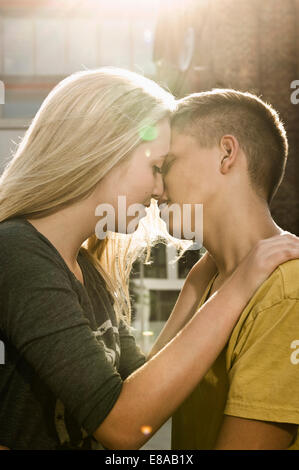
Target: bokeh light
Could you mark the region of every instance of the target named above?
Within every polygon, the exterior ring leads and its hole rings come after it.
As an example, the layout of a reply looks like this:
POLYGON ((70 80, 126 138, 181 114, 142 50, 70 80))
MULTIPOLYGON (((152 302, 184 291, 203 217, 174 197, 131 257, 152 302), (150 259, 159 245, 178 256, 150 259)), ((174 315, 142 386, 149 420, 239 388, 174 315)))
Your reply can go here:
POLYGON ((151 434, 152 431, 152 427, 148 425, 145 425, 141 427, 141 431, 144 435, 148 435, 151 434))
POLYGON ((144 331, 142 332, 143 336, 153 336, 154 334, 154 332, 152 331, 144 331))
POLYGON ((154 126, 147 125, 149 126, 145 126, 140 129, 139 134, 140 138, 145 141, 152 141, 157 138, 158 133, 157 126, 153 125, 154 126))

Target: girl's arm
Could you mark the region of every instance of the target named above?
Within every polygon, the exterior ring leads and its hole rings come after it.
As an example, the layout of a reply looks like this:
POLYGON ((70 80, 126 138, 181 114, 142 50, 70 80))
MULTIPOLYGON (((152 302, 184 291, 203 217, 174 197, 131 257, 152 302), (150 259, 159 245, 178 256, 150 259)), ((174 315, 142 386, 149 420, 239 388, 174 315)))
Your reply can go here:
POLYGON ((116 403, 108 415, 95 432, 94 437, 109 449, 139 449, 161 426, 173 413, 192 391, 211 366, 225 345, 237 320, 248 302, 257 289, 275 269, 280 264, 292 259, 299 258, 299 239, 289 234, 283 234, 259 242, 244 259, 230 277, 216 293, 201 307, 176 336, 151 359, 127 378, 123 383, 122 390, 116 403), (151 434, 142 431, 150 428, 151 434))
POLYGON ((147 358, 148 361, 173 338, 193 316, 197 308, 201 298, 209 282, 217 270, 216 265, 207 251, 203 256, 192 268, 188 274, 171 314, 155 342, 147 358))

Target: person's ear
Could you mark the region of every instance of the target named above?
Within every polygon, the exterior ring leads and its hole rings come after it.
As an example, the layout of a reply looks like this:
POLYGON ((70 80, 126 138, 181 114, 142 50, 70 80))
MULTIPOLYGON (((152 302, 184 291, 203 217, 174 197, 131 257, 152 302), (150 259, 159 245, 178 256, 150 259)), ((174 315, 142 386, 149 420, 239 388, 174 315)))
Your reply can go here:
POLYGON ((225 175, 231 168, 234 165, 239 147, 238 141, 234 136, 230 135, 226 135, 221 138, 220 145, 220 172, 225 175))

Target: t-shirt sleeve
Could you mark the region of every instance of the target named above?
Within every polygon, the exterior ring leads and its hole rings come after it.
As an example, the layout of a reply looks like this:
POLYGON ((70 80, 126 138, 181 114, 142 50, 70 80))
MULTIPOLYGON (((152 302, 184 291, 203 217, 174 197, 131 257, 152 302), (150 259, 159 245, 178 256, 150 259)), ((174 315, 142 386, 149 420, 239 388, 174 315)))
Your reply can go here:
POLYGON ((132 334, 131 327, 129 326, 121 319, 120 321, 119 330, 121 350, 119 372, 123 380, 124 380, 137 369, 143 365, 146 361, 146 358, 140 348, 136 343, 134 335, 132 334))
POLYGON ((299 313, 299 300, 288 298, 258 313, 255 318, 242 328, 239 339, 236 344, 231 359, 231 367, 229 371, 229 392, 224 414, 258 420, 299 424, 299 313))
POLYGON ((113 407, 122 389, 122 380, 120 375, 107 359, 103 346, 96 338, 89 325, 67 273, 52 253, 37 247, 28 247, 21 253, 7 253, 4 248, 0 253, 1 270, 0 279, 2 302, 2 310, 0 320, 0 326, 5 332, 8 339, 15 347, 21 356, 29 363, 39 376, 49 387, 55 396, 60 399, 67 409, 88 434, 92 434, 105 418, 113 407))

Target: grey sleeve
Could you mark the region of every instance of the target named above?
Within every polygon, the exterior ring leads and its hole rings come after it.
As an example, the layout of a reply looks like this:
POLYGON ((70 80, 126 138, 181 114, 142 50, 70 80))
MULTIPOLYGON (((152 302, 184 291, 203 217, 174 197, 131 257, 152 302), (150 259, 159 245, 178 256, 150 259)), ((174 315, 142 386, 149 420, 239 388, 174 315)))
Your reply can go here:
POLYGON ((3 310, 1 314, 1 326, 5 331, 8 338, 45 383, 49 386, 55 396, 61 400, 80 425, 91 435, 109 413, 117 400, 122 388, 122 377, 109 362, 101 345, 96 339, 83 312, 76 293, 73 289, 68 275, 51 256, 51 253, 40 252, 32 248, 23 253, 21 260, 12 253, 6 261, 0 258, 2 271, 0 281, 3 310))
POLYGON ((120 363, 119 372, 123 380, 124 380, 137 369, 143 365, 146 361, 146 358, 140 348, 136 343, 135 338, 131 331, 130 327, 121 319, 120 321, 119 330, 121 349, 120 363))

